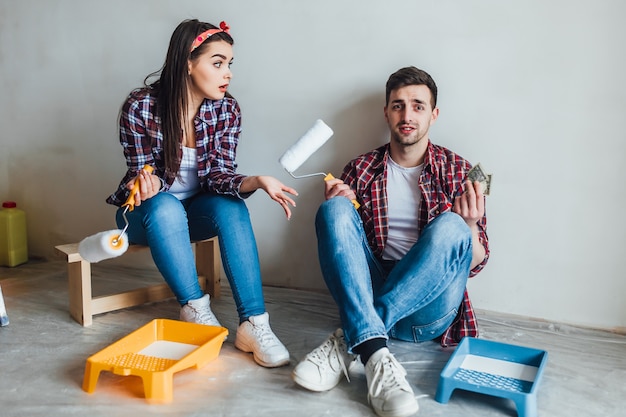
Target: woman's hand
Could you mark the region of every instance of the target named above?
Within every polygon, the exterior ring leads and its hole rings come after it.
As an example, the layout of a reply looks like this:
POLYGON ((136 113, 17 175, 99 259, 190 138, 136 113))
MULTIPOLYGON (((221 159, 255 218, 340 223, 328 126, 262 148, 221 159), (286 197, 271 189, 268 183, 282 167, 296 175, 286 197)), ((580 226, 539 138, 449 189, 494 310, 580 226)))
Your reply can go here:
POLYGON ((294 200, 286 193, 296 196, 298 195, 297 191, 294 189, 285 185, 276 178, 269 176, 255 176, 253 177, 247 177, 244 181, 240 190, 256 189, 261 188, 270 196, 270 198, 280 204, 289 220, 291 216, 291 211, 289 205, 296 207, 294 200))
POLYGON ((141 169, 135 178, 127 183, 126 186, 131 192, 137 181, 138 185, 137 191, 134 196, 134 201, 131 200, 134 206, 140 206, 142 201, 144 201, 152 197, 158 193, 161 187, 161 181, 158 176, 148 173, 145 169, 141 169))

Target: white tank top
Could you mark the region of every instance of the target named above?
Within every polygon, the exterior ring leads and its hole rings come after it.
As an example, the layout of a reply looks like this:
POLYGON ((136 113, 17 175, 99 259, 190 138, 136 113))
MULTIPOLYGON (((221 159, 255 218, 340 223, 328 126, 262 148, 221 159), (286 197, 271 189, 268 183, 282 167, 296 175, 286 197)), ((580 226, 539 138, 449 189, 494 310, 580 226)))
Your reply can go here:
POLYGON ((197 150, 194 148, 183 147, 183 155, 179 171, 180 174, 169 188, 168 192, 172 194, 181 200, 191 197, 200 191, 200 181, 198 177, 197 155, 197 150))
POLYGON ((387 197, 388 233, 386 244, 383 253, 383 259, 394 260, 400 260, 412 247, 416 242, 419 236, 418 229, 418 221, 419 207, 422 198, 418 183, 424 164, 414 167, 406 168, 399 165, 389 157, 389 161, 387 165, 387 183, 386 187, 387 197))

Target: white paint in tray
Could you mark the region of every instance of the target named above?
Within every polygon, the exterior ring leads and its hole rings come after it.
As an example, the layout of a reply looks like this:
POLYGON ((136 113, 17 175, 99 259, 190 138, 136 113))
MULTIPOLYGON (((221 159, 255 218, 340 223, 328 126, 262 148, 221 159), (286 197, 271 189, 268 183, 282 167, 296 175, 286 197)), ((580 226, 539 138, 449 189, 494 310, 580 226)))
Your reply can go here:
POLYGON ((155 341, 140 351, 138 354, 165 359, 179 360, 199 347, 196 345, 162 340, 160 341, 155 341))
POLYGON ((534 382, 535 380, 538 369, 537 367, 514 362, 496 359, 488 357, 468 354, 467 354, 459 367, 464 369, 491 374, 530 382, 534 382))

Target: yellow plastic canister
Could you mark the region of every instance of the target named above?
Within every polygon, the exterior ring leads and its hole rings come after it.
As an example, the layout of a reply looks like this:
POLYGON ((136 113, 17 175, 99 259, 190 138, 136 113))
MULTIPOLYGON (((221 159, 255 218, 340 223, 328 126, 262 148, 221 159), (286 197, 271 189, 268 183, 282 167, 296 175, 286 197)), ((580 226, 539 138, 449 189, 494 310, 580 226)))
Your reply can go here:
POLYGON ((12 267, 28 262, 26 218, 25 212, 17 208, 17 203, 10 201, 2 202, 2 208, 0 211, 0 265, 12 267))

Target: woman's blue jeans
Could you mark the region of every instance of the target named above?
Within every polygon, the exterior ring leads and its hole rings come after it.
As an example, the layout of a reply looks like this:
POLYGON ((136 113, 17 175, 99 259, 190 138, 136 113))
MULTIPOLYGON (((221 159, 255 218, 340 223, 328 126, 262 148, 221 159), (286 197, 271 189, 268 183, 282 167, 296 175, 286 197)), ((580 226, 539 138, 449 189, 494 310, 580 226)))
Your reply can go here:
MULTIPOLYGON (((193 251, 190 241, 198 241, 217 236, 219 241, 222 263, 234 297, 240 321, 265 312, 258 252, 248 210, 243 200, 234 197, 201 192, 183 201, 168 193, 160 192, 126 214, 129 222, 128 234, 130 243, 149 245, 155 264, 181 305, 185 305, 190 300, 201 298, 204 294, 199 284, 193 251)), ((120 207, 116 215, 117 226, 122 228, 125 224, 120 207)))
POLYGON ((407 341, 420 342, 437 338, 450 326, 456 317, 463 298, 472 257, 472 242, 470 229, 461 217, 451 212, 441 214, 424 228, 418 240, 404 258, 396 262, 377 260, 369 246, 360 216, 346 197, 336 197, 323 202, 316 216, 316 229, 321 270, 327 286, 338 306, 345 337, 350 351, 356 346, 369 339, 391 337, 407 341))

